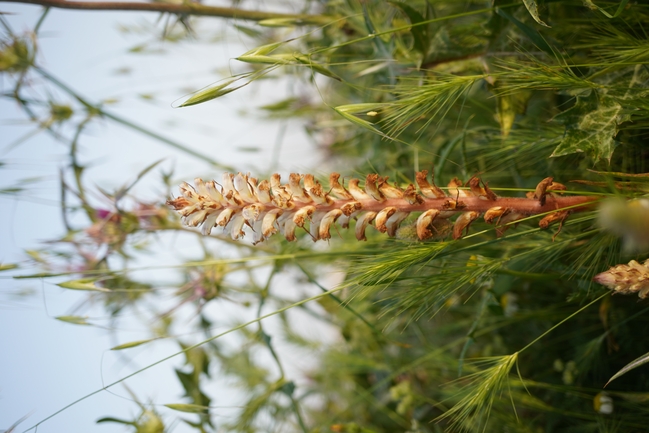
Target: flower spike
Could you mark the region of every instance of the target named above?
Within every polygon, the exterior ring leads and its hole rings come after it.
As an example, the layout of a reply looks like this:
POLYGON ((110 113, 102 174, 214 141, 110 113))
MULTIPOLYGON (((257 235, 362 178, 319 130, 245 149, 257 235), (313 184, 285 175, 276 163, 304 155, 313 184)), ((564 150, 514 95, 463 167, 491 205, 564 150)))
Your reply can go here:
POLYGON ((649 297, 649 259, 642 264, 632 259, 628 264, 622 264, 611 267, 608 271, 600 273, 594 277, 594 281, 605 286, 614 291, 614 293, 627 294, 638 293, 638 296, 643 299, 649 297))
POLYGON ((202 226, 200 231, 207 236, 215 226, 220 226, 231 233, 233 240, 245 236, 245 226, 252 230, 254 243, 260 242, 279 232, 289 241, 296 240, 295 229, 299 227, 307 231, 314 241, 331 239, 331 229, 337 223, 346 229, 351 219, 356 219, 355 235, 358 240, 366 240, 365 230, 371 225, 379 231, 394 237, 402 222, 412 214, 417 216, 413 229, 420 240, 440 237, 451 231, 454 239, 460 239, 474 221, 482 216, 487 223, 497 225, 496 232, 500 237, 511 224, 525 217, 540 214, 546 214, 539 224, 542 229, 556 222, 562 222, 573 212, 589 209, 599 197, 583 196, 560 196, 555 193, 566 189, 564 185, 556 183, 549 177, 541 181, 534 191, 529 193, 527 198, 498 197, 486 184, 475 176, 465 185, 457 178, 450 182, 446 192, 428 180, 428 174, 426 170, 416 173, 415 183, 403 188, 388 183, 387 178, 372 174, 366 177, 364 187, 359 186, 359 179, 350 179, 345 189, 337 172, 330 175, 328 192, 311 174, 291 174, 288 184, 282 184, 280 174, 273 174, 269 180, 260 181, 247 175, 224 173, 221 184, 196 178, 194 187, 184 182, 180 186, 181 196, 166 202, 181 215, 183 224, 192 227, 202 226), (447 226, 450 230, 439 230, 447 226))

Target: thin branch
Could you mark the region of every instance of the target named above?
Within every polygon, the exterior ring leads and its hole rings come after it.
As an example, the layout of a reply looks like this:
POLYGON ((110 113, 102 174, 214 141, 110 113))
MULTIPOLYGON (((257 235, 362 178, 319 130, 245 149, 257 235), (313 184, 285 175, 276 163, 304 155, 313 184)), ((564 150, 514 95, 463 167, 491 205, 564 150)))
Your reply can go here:
MULTIPOLYGON (((279 381, 285 381, 285 371, 277 353, 271 342, 271 337, 265 333, 261 320, 259 320, 258 323, 258 331, 264 343, 269 350, 280 372, 280 377, 279 381)), ((257 318, 260 319, 262 316, 262 310, 270 291, 271 282, 278 270, 278 266, 275 266, 268 278, 266 285, 260 292, 260 300, 257 312, 257 318)), ((304 433, 308 433, 308 429, 301 414, 301 411, 298 402, 293 395, 293 392, 285 392, 289 399, 290 399, 292 408, 296 416, 299 426, 304 433)))
POLYGON ((89 113, 94 113, 110 119, 140 133, 148 136, 200 159, 222 169, 231 170, 231 168, 218 162, 215 160, 183 144, 161 135, 147 128, 134 123, 122 117, 105 110, 98 105, 95 105, 88 101, 67 85, 42 68, 34 66, 34 69, 42 76, 77 100, 81 104, 86 107, 89 113))
POLYGON ((98 11, 102 10, 154 12, 217 17, 254 21, 260 21, 274 19, 282 19, 291 20, 294 25, 323 24, 332 20, 332 17, 321 15, 291 14, 246 10, 234 8, 209 6, 198 3, 183 2, 182 4, 175 4, 159 2, 152 3, 134 2, 108 2, 53 0, 0 0, 4 2, 32 4, 55 8, 98 11))
POLYGON ((257 323, 268 318, 282 313, 292 308, 298 307, 312 301, 320 299, 325 297, 332 293, 342 290, 342 286, 296 302, 242 324, 229 329, 217 335, 208 338, 196 344, 187 347, 181 350, 149 364, 144 367, 102 387, 81 397, 39 421, 31 427, 23 431, 23 433, 36 429, 45 422, 71 407, 122 382, 138 374, 177 356, 208 343, 216 340, 224 336, 244 328, 252 324, 257 323))
POLYGON ((41 15, 34 28, 33 32, 34 34, 38 34, 38 32, 45 19, 49 13, 50 9, 49 7, 46 7, 41 15))

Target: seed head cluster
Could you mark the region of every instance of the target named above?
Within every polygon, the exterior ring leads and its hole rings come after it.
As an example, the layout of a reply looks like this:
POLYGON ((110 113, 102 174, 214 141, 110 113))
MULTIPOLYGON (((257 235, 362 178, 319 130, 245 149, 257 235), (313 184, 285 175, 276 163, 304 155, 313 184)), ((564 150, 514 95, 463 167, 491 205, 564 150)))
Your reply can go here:
POLYGON ((166 202, 179 213, 185 225, 192 227, 202 226, 201 232, 207 236, 217 226, 229 231, 233 240, 244 236, 246 225, 252 231, 253 243, 258 243, 279 232, 289 241, 296 241, 296 229, 306 230, 314 241, 330 239, 332 225, 337 222, 342 228, 348 228, 351 220, 355 220, 355 235, 358 240, 366 240, 366 230, 368 226, 394 237, 398 228, 411 213, 418 213, 414 228, 418 239, 423 240, 448 234, 439 232, 447 229, 455 240, 461 238, 472 222, 482 216, 487 223, 496 224, 499 236, 514 222, 529 215, 546 214, 538 223, 542 229, 555 222, 563 222, 571 212, 585 209, 596 198, 580 196, 561 197, 558 193, 566 188, 549 177, 541 181, 534 192, 529 192, 526 198, 499 197, 477 177, 473 177, 465 184, 457 178, 453 179, 444 190, 428 180, 428 174, 426 170, 416 173, 416 182, 404 188, 388 183, 388 178, 372 174, 367 175, 363 187, 359 179, 351 178, 345 188, 338 173, 331 173, 327 190, 310 174, 290 174, 288 184, 282 184, 280 174, 273 174, 270 179, 261 181, 248 175, 224 173, 220 183, 195 178, 194 187, 185 182, 180 185, 181 196, 166 202))
POLYGON ((638 296, 643 299, 649 297, 649 258, 642 264, 632 259, 628 264, 622 264, 611 267, 608 271, 600 273, 594 277, 594 281, 611 289, 616 293, 627 294, 638 293, 638 296))

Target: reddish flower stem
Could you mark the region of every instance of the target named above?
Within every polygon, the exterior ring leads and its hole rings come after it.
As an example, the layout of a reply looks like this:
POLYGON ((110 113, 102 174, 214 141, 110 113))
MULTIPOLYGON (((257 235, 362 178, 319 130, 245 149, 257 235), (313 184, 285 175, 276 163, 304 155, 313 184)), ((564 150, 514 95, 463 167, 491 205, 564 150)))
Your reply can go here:
MULTIPOLYGON (((340 208, 347 203, 357 202, 361 204, 361 211, 371 211, 378 212, 387 207, 396 207, 399 211, 408 212, 421 212, 431 209, 436 209, 442 211, 454 211, 461 212, 474 211, 482 213, 492 208, 500 206, 525 215, 534 215, 551 212, 561 209, 570 208, 571 212, 588 210, 602 197, 594 196, 572 196, 558 197, 548 195, 543 206, 538 199, 524 198, 500 197, 495 200, 487 200, 481 197, 461 197, 457 199, 458 205, 455 209, 448 205, 457 201, 451 198, 424 198, 422 203, 409 204, 403 198, 389 199, 380 202, 373 199, 365 200, 335 200, 330 204, 326 205, 322 204, 315 207, 322 212, 340 208)), ((298 210, 306 206, 313 206, 313 203, 304 203, 295 201, 291 211, 298 210)), ((276 206, 265 204, 266 209, 273 208, 276 206)))

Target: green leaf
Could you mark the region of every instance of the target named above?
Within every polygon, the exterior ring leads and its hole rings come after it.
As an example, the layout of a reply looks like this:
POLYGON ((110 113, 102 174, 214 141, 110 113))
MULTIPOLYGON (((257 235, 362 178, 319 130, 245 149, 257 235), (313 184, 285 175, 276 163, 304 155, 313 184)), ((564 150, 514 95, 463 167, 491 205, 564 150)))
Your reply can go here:
POLYGON ((239 146, 235 149, 240 152, 251 153, 256 153, 261 151, 261 148, 253 146, 239 146))
POLYGON ((115 193, 114 198, 115 196, 115 201, 122 199, 139 181, 150 171, 161 162, 164 160, 160 159, 149 165, 139 172, 134 181, 130 185, 123 187, 115 193))
POLYGON ((164 406, 177 411, 191 413, 205 413, 209 412, 209 407, 193 404, 165 404, 164 406))
POLYGON ((523 0, 523 2, 528 11, 534 20, 539 24, 546 27, 551 27, 548 25, 540 19, 538 11, 538 7, 536 1, 537 0, 523 0))
POLYGON ((142 52, 146 50, 148 46, 145 42, 144 44, 141 44, 131 47, 128 51, 132 53, 137 53, 142 52))
POLYGON ((283 45, 292 40, 278 42, 260 46, 246 52, 241 56, 248 56, 267 55, 279 47, 283 45))
POLYGON ((379 57, 383 57, 387 59, 392 58, 392 49, 390 48, 391 40, 385 40, 381 37, 375 37, 379 32, 375 27, 372 21, 366 2, 362 2, 362 7, 364 22, 370 35, 373 35, 372 42, 379 54, 379 57))
POLYGON ((649 362, 649 352, 645 354, 634 360, 625 366, 621 369, 609 379, 605 386, 607 386, 611 382, 616 379, 625 374, 631 370, 649 362))
POLYGON ((99 419, 95 422, 97 423, 101 423, 110 422, 123 424, 130 425, 136 425, 136 423, 132 421, 129 421, 116 418, 112 417, 105 417, 100 419, 99 419))
POLYGON ((91 324, 86 321, 87 317, 75 316, 58 316, 54 319, 68 323, 80 325, 89 325, 91 324))
POLYGON ((499 88, 506 87, 498 79, 494 85, 497 101, 497 119, 500 124, 502 137, 507 138, 514 124, 515 120, 517 114, 524 114, 526 110, 528 102, 532 95, 531 91, 525 89, 513 92, 498 92, 499 88))
POLYGON ((0 194, 15 194, 24 191, 24 189, 19 187, 11 187, 13 188, 8 188, 0 189, 0 194))
POLYGON ((279 28, 288 27, 293 27, 302 23, 302 20, 298 18, 273 18, 269 19, 262 20, 257 22, 258 25, 265 27, 279 28))
POLYGON ((341 78, 323 66, 319 64, 312 62, 308 56, 304 55, 296 55, 295 58, 299 63, 306 65, 315 72, 320 73, 320 74, 337 80, 342 82, 341 78))
MULTIPOLYGON (((414 49, 420 52, 422 56, 426 56, 430 43, 430 39, 427 34, 427 27, 420 25, 411 27, 410 31, 413 37, 414 49)), ((394 1, 387 1, 392 5, 400 9, 408 18, 413 25, 425 21, 424 17, 416 10, 404 2, 394 1)))
POLYGON ((505 18, 515 25, 540 49, 549 54, 554 56, 554 52, 550 46, 537 30, 533 28, 528 26, 517 19, 503 9, 499 8, 496 8, 496 13, 501 16, 505 18))
POLYGON ((113 351, 126 349, 139 346, 140 345, 145 344, 152 341, 157 340, 157 338, 151 338, 153 339, 139 340, 130 342, 119 345, 112 348, 109 350, 113 350, 113 351))
POLYGON ((357 104, 351 104, 334 107, 334 110, 340 115, 351 122, 366 129, 384 136, 386 135, 380 131, 370 122, 355 116, 354 113, 362 113, 366 114, 371 113, 376 109, 378 109, 384 106, 384 104, 361 103, 357 104))
POLYGON ((237 31, 242 33, 252 38, 261 38, 261 37, 263 33, 260 31, 254 28, 246 26, 241 25, 233 24, 233 26, 237 31))
POLYGON ((42 264, 46 263, 46 260, 43 256, 41 252, 37 250, 25 250, 25 253, 30 257, 37 262, 42 264))
POLYGON ((279 391, 285 394, 290 397, 293 395, 296 388, 295 384, 293 381, 289 381, 285 383, 279 388, 279 391))
POLYGON ((279 111, 284 111, 289 110, 296 104, 300 102, 300 99, 295 97, 290 97, 277 102, 266 105, 260 106, 259 109, 268 111, 272 112, 279 111))
POLYGON ((338 106, 334 108, 336 111, 351 114, 357 114, 361 113, 365 114, 373 112, 381 109, 388 106, 388 104, 382 103, 359 103, 355 104, 350 104, 338 106))
POLYGON ((336 75, 323 66, 313 62, 308 55, 300 54, 277 54, 273 55, 251 54, 245 54, 235 59, 247 63, 256 64, 285 65, 292 65, 301 64, 306 65, 314 71, 331 78, 341 81, 340 77, 336 75))
POLYGON ((510 132, 515 120, 516 112, 514 101, 512 95, 506 94, 505 95, 497 96, 497 118, 500 124, 502 137, 505 138, 509 135, 510 132))
POLYGON ((186 101, 179 105, 179 107, 186 107, 199 104, 225 95, 233 91, 238 89, 243 86, 228 88, 231 84, 241 79, 243 77, 235 77, 224 80, 224 82, 216 86, 210 87, 200 90, 189 97, 186 101))
POLYGON ((285 54, 265 55, 256 54, 252 55, 243 55, 236 58, 236 60, 247 63, 256 64, 284 65, 289 65, 294 63, 294 56, 291 54, 285 54))
POLYGON ((594 159, 605 159, 609 161, 616 146, 615 137, 618 132, 618 125, 630 119, 630 115, 624 113, 623 107, 614 99, 606 96, 598 97, 597 92, 592 92, 587 96, 578 96, 577 101, 573 107, 559 114, 555 119, 566 123, 567 130, 562 141, 553 152, 552 157, 561 156, 579 152, 587 153, 594 159))
POLYGON ((500 38, 505 28, 506 28, 507 20, 502 14, 499 14, 500 6, 504 6, 508 4, 507 0, 493 0, 493 11, 491 16, 487 22, 484 26, 489 34, 489 46, 492 47, 500 38))
POLYGON ((96 279, 92 278, 88 278, 84 279, 72 280, 57 284, 60 287, 73 290, 98 291, 105 292, 109 292, 109 290, 96 286, 95 283, 96 279))
POLYGON ((622 0, 618 6, 616 13, 612 15, 602 8, 598 6, 591 0, 583 0, 584 5, 592 10, 598 10, 609 19, 618 17, 622 11, 625 7, 629 0, 622 0))
POLYGON ((18 265, 16 264, 11 263, 9 264, 0 264, 0 271, 4 271, 18 268, 18 265))

